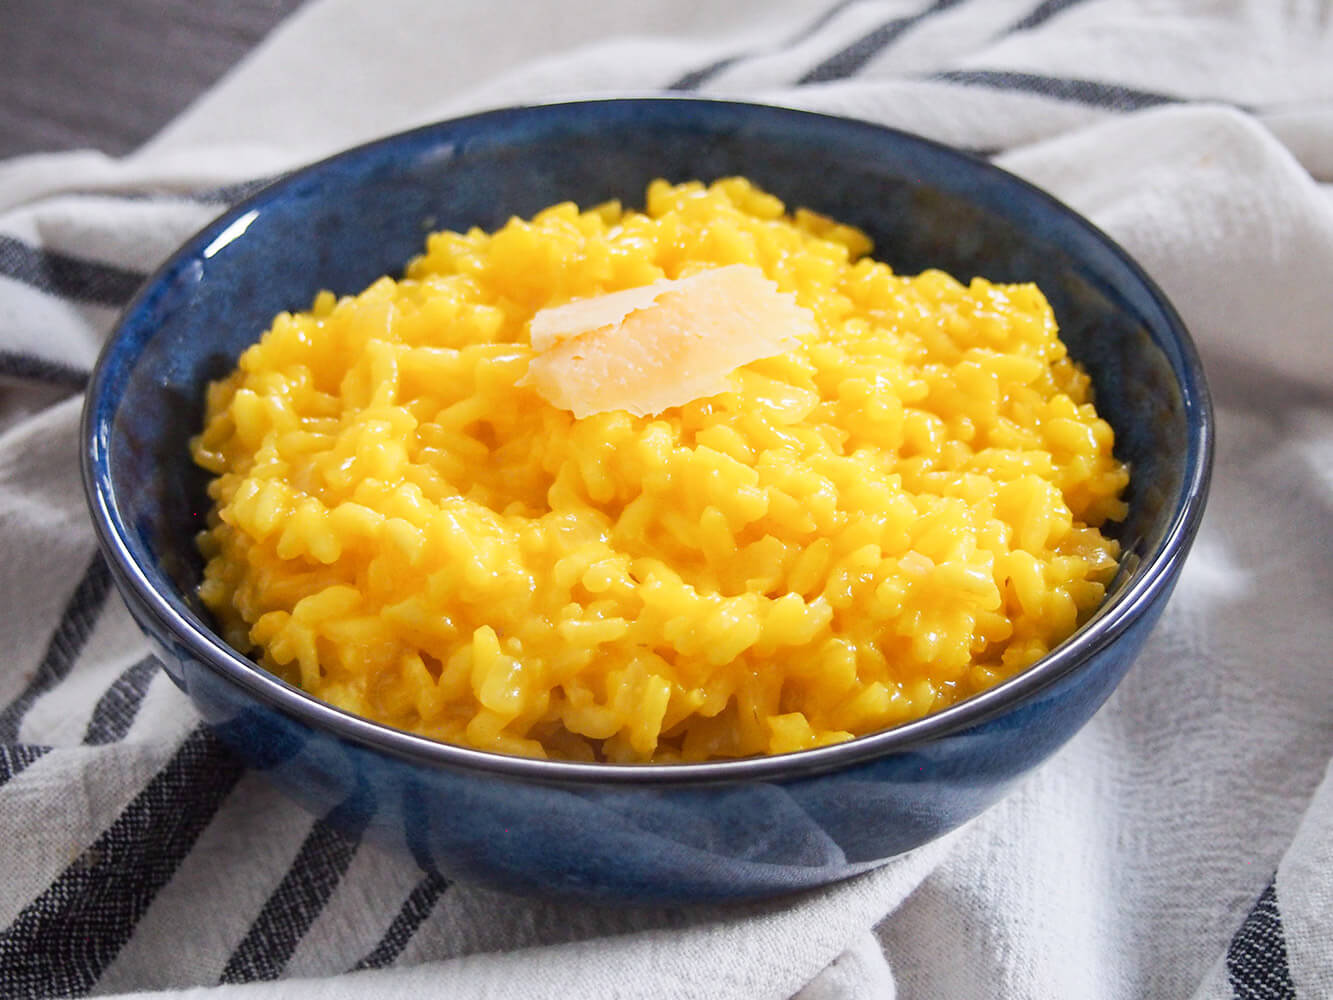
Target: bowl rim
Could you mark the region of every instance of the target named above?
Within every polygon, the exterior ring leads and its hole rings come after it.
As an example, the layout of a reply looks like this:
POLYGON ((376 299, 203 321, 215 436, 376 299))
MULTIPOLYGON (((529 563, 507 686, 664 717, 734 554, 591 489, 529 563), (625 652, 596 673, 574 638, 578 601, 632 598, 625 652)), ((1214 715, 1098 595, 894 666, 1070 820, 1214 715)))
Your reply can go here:
POLYGON ((751 101, 664 95, 562 100, 499 108, 434 122, 358 144, 281 175, 225 210, 183 243, 148 278, 118 316, 102 348, 87 385, 81 423, 81 465, 85 493, 98 542, 120 587, 197 661, 288 718, 368 749, 423 764, 568 785, 700 785, 741 780, 794 778, 919 749, 942 738, 979 725, 1025 703, 1079 667, 1125 632, 1172 582, 1198 530, 1211 479, 1215 433, 1212 403, 1196 345, 1164 292, 1122 247, 1088 220, 1044 190, 986 160, 932 139, 873 122, 751 101), (149 302, 155 289, 239 220, 285 190, 334 165, 425 136, 551 113, 594 113, 607 106, 666 105, 700 114, 752 114, 820 121, 827 126, 858 131, 877 141, 911 146, 977 174, 987 183, 1005 185, 1098 243, 1129 272, 1164 318, 1163 332, 1174 341, 1183 364, 1174 369, 1187 427, 1186 468, 1170 521, 1156 552, 1136 566, 1121 591, 1060 645, 1026 669, 988 689, 932 714, 837 744, 774 755, 681 763, 594 763, 522 757, 446 743, 385 725, 334 707, 270 673, 237 652, 183 604, 177 608, 155 587, 133 554, 106 475, 98 475, 106 460, 105 428, 116 412, 107 403, 107 376, 126 341, 131 318, 149 302))

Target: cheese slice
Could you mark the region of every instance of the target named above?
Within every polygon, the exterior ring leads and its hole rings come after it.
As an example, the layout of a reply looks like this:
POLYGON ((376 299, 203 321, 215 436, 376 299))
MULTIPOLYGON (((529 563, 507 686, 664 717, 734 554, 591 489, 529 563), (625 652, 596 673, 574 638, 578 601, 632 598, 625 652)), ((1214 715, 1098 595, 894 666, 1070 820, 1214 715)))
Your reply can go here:
POLYGON ((530 341, 534 351, 545 352, 560 342, 587 332, 619 324, 631 312, 651 307, 662 293, 681 283, 665 279, 652 284, 572 302, 561 306, 544 309, 535 314, 529 325, 530 341))
POLYGON ((528 329, 535 354, 520 384, 530 384, 551 404, 582 417, 610 410, 624 410, 636 416, 650 415, 729 390, 731 373, 745 364, 789 350, 816 327, 814 316, 753 266, 729 265, 675 280, 666 280, 537 312, 528 329))

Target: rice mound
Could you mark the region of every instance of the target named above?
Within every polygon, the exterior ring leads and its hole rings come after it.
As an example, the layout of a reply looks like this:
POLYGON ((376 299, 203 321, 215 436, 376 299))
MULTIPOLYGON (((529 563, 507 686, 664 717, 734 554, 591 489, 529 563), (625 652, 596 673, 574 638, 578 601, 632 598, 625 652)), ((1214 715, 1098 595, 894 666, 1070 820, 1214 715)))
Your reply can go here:
POLYGON ((584 211, 566 202, 492 232, 436 232, 399 281, 383 277, 357 296, 318 295, 309 311, 279 315, 230 376, 212 385, 193 458, 211 474, 212 513, 199 541, 207 565, 199 593, 231 644, 306 691, 344 710, 439 740, 510 754, 622 762, 690 761, 781 753, 842 741, 937 711, 1021 671, 1070 635, 1102 601, 1120 553, 1100 527, 1123 516, 1128 469, 1112 455, 1113 430, 1094 413, 1088 377, 1068 358, 1049 305, 1035 285, 962 284, 938 270, 903 278, 869 257, 870 241, 858 230, 783 203, 739 177, 710 184, 652 182, 642 213, 611 202, 584 211), (756 266, 817 320, 793 350, 736 369, 725 392, 642 418, 616 409, 576 419, 521 383, 533 354, 527 325, 542 308, 733 264, 756 266))

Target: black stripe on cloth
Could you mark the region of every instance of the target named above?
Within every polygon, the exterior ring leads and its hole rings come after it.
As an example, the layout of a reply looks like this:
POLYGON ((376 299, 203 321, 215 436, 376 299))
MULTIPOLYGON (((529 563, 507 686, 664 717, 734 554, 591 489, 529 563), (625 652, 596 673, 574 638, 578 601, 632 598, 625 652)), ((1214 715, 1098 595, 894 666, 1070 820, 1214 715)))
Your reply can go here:
POLYGON ((741 61, 761 55, 777 53, 794 47, 820 30, 844 10, 860 0, 842 0, 823 12, 814 20, 777 46, 749 51, 721 59, 707 66, 687 73, 666 87, 670 90, 685 91, 695 90, 722 72, 741 61))
POLYGON ((43 657, 23 692, 0 713, 0 743, 16 743, 24 715, 40 696, 58 684, 69 673, 93 629, 107 598, 111 585, 110 571, 99 549, 94 556, 64 609, 59 623, 51 636, 43 657))
POLYGON ((0 350, 0 378, 39 382, 82 391, 90 376, 89 372, 61 362, 11 351, 0 350))
POLYGON ((244 938, 230 957, 220 979, 221 983, 239 983, 278 978, 306 934, 333 895, 359 848, 362 834, 374 808, 368 786, 361 785, 357 792, 315 823, 285 876, 266 902, 244 938))
POLYGON ((1230 943, 1226 958, 1229 980, 1236 1000, 1296 1000, 1297 992, 1288 965, 1287 949, 1277 900, 1275 881, 1270 881, 1230 943))
POLYGON ((0 786, 46 754, 51 748, 46 746, 30 744, 2 744, 0 748, 0 786))
POLYGON ((1183 98, 1119 85, 1075 78, 1052 77, 1034 74, 1005 71, 959 70, 932 74, 929 79, 968 86, 982 87, 996 90, 1024 92, 1064 101, 1118 111, 1133 111, 1164 105, 1183 103, 1183 98))
POLYGON ((881 24, 868 34, 817 65, 800 78, 799 84, 820 83, 846 78, 854 74, 908 30, 935 15, 959 4, 965 0, 937 0, 917 14, 893 19, 881 24))
POLYGON ((133 723, 151 682, 158 670, 158 661, 150 654, 125 669, 101 697, 94 709, 85 734, 84 743, 92 745, 102 745, 118 741, 124 738, 133 723))
POLYGON ((107 264, 87 260, 51 250, 34 248, 12 237, 0 235, 0 275, 16 280, 44 292, 68 299, 117 308, 126 304, 146 279, 145 274, 107 264))
POLYGON ((234 204, 247 198, 265 187, 287 175, 283 173, 265 177, 246 180, 212 188, 197 190, 189 193, 191 200, 206 203, 234 204))
POLYGON ((397 959, 421 925, 431 913, 439 899, 452 883, 436 872, 430 872, 419 881, 408 896, 397 915, 376 947, 352 967, 352 971, 383 968, 391 964, 397 959))
POLYGON ((194 203, 212 205, 227 205, 243 199, 283 176, 279 174, 267 177, 202 188, 183 188, 149 185, 139 188, 122 188, 117 190, 77 189, 60 192, 61 196, 135 203, 194 203))
POLYGON ((1087 0, 1045 0, 1027 15, 1011 26, 1006 33, 1020 32, 1034 29, 1067 9, 1085 2, 1087 0))
POLYGON ((158 891, 167 883, 244 772, 241 763, 208 731, 199 727, 186 738, 173 756, 116 819, 41 895, 34 899, 0 935, 0 996, 19 998, 86 995, 126 942, 158 891))

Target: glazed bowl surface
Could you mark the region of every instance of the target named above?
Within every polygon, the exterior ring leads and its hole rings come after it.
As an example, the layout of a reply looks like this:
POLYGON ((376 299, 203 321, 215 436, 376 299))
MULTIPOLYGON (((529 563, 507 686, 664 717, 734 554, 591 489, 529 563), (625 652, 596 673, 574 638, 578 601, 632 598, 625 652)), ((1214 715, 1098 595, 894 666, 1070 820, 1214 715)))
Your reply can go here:
POLYGON ((844 879, 948 832, 985 810, 1082 727, 1120 682, 1161 613, 1201 519, 1210 471, 1213 423, 1203 373, 1188 334, 1164 296, 1124 252, 1086 221, 1041 191, 985 163, 920 138, 861 122, 751 104, 665 98, 595 101, 503 110, 436 124, 359 147, 284 177, 221 216, 183 246, 130 303, 104 350, 87 393, 83 460, 90 511, 118 587, 173 679, 233 750, 310 808, 349 831, 399 845, 427 869, 509 890, 622 903, 713 901, 774 895, 844 879), (194 541, 206 514, 205 474, 191 463, 188 441, 201 425, 205 385, 228 372, 279 311, 305 308, 319 290, 353 294, 383 274, 399 274, 432 229, 493 228, 559 201, 639 203, 651 178, 712 180, 742 174, 794 207, 805 206, 865 229, 881 258, 902 274, 940 267, 959 279, 1038 283, 1055 310, 1067 346, 1093 379, 1098 410, 1117 432, 1117 455, 1132 467, 1128 518, 1115 530, 1125 553, 1104 605, 1069 640, 1019 676, 934 715, 842 744, 780 756, 695 764, 613 765, 523 759, 441 744, 344 713, 283 682, 225 645, 195 594, 203 566, 194 541))

